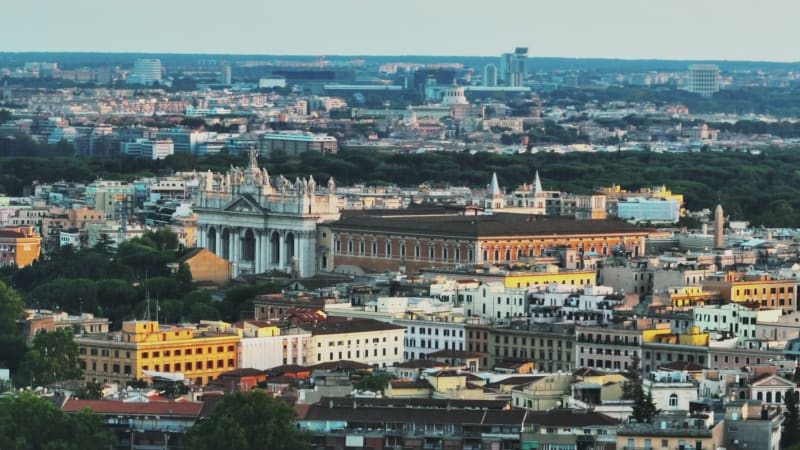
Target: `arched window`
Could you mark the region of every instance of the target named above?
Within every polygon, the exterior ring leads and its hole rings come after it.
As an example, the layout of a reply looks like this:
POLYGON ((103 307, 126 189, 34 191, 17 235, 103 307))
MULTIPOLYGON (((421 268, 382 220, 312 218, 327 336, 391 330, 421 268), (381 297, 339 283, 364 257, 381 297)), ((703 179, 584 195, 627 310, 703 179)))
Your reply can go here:
POLYGON ((678 398, 677 394, 674 393, 670 395, 669 400, 669 407, 672 408, 677 408, 678 406, 678 398))

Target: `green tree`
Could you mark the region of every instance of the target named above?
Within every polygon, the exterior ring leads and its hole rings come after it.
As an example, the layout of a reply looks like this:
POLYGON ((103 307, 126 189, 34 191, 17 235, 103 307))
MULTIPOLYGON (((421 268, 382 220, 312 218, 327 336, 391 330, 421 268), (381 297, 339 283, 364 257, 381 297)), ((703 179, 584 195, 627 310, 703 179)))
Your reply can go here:
POLYGON ((305 449, 309 448, 310 443, 306 435, 298 431, 295 425, 295 413, 291 407, 273 398, 262 391, 257 390, 246 393, 237 393, 226 395, 212 410, 207 420, 201 421, 190 430, 187 436, 188 447, 197 450, 215 450, 220 448, 239 449, 263 449, 284 450, 305 449))
POLYGON ((115 253, 115 244, 114 242, 107 233, 102 233, 94 247, 97 250, 103 254, 109 256, 113 256, 115 253))
POLYGON ((88 400, 97 400, 102 399, 103 393, 101 384, 94 382, 87 382, 81 390, 76 393, 76 396, 81 399, 88 400))
POLYGON ((637 384, 641 389, 641 378, 640 359, 637 352, 633 352, 630 359, 626 372, 629 379, 622 383, 622 398, 628 400, 633 400, 635 397, 637 384))
POLYGON ((19 369, 15 375, 15 381, 18 386, 41 386, 58 381, 79 378, 82 373, 78 352, 78 346, 74 339, 74 332, 70 329, 60 329, 39 335, 34 339, 33 348, 25 354, 19 369))
POLYGON ((16 292, 11 287, 0 281, 0 335, 18 335, 19 331, 17 325, 17 320, 22 314, 25 308, 25 304, 16 292))
POLYGON ((13 372, 17 370, 27 351, 27 345, 21 332, 17 325, 17 319, 22 315, 25 306, 23 301, 15 291, 0 280, 0 367, 7 368, 13 372))
POLYGON ((386 374, 370 374, 362 378, 356 383, 354 387, 359 390, 381 391, 381 392, 385 390, 389 383, 394 378, 390 375, 386 374))
POLYGON ((798 393, 792 389, 788 389, 784 396, 784 414, 785 418, 783 424, 783 431, 781 437, 781 448, 786 448, 791 447, 800 443, 800 409, 798 406, 798 393))
POLYGON ((155 248, 162 251, 174 251, 178 249, 179 241, 177 234, 171 229, 167 227, 160 227, 154 231, 149 231, 144 234, 143 238, 152 240, 156 246, 155 248))
POLYGON ((631 418, 640 423, 652 423, 655 418, 661 411, 656 407, 651 390, 645 393, 641 383, 636 383, 634 386, 634 404, 632 410, 631 418))
POLYGON ((27 392, 3 398, 0 402, 0 448, 5 449, 81 450, 98 450, 107 449, 111 443, 111 435, 104 429, 100 418, 87 411, 70 414, 65 413, 49 401, 30 392, 27 392))
POLYGON ((187 292, 191 289, 192 279, 193 281, 191 270, 188 264, 184 263, 181 263, 178 270, 175 275, 175 278, 178 283, 181 290, 187 292))

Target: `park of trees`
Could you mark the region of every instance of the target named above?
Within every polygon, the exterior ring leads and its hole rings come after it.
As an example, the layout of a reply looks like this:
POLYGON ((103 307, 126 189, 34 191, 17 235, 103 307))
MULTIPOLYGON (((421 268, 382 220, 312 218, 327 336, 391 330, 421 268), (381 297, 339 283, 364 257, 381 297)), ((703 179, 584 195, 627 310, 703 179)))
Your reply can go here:
MULTIPOLYGON (((797 150, 775 150, 754 153, 739 151, 705 151, 689 153, 658 153, 647 151, 589 153, 577 152, 564 154, 546 153, 511 155, 465 152, 406 154, 363 151, 342 151, 337 155, 306 153, 294 160, 278 153, 260 162, 274 175, 282 174, 290 178, 312 174, 320 181, 334 176, 339 186, 355 184, 417 186, 423 183, 436 187, 457 186, 484 187, 496 171, 503 189, 512 189, 523 183, 531 183, 536 169, 540 172, 545 189, 581 193, 589 192, 596 186, 616 184, 632 189, 655 185, 665 185, 675 192, 684 194, 687 209, 712 208, 720 202, 733 220, 749 220, 754 225, 790 227, 800 223, 800 154, 797 150)), ((187 154, 179 154, 161 161, 117 159, 111 160, 13 158, 0 160, 0 191, 12 195, 21 195, 23 187, 35 181, 50 182, 64 179, 87 182, 98 177, 124 179, 189 170, 227 170, 231 164, 243 166, 245 158, 224 154, 200 158, 187 154)))

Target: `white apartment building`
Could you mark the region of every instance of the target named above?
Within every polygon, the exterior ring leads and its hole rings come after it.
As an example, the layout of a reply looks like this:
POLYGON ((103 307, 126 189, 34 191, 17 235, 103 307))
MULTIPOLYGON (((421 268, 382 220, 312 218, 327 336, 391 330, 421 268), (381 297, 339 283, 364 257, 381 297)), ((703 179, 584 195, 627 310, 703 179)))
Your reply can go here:
POLYGON ((403 318, 394 319, 393 323, 406 328, 404 360, 424 359, 427 354, 442 350, 455 350, 464 351, 466 346, 465 319, 463 315, 454 316, 450 315, 436 315, 418 316, 410 314, 403 318))
POLYGON ((305 365, 310 364, 307 355, 312 346, 310 333, 289 334, 273 336, 243 337, 239 345, 239 368, 252 368, 260 370, 264 370, 287 364, 305 365))
POLYGON ((399 297, 381 297, 362 308, 345 305, 329 305, 326 311, 331 316, 358 318, 369 318, 405 327, 403 360, 424 359, 427 354, 442 350, 466 350, 466 337, 465 330, 466 318, 461 307, 455 307, 451 302, 443 302, 435 298, 399 297))
POLYGON ((301 325, 302 329, 311 333, 311 364, 347 360, 356 361, 376 367, 386 367, 404 361, 404 343, 405 327, 371 319, 335 318, 330 318, 326 321, 314 324, 301 325))
MULTIPOLYGON (((466 316, 480 316, 490 320, 504 320, 526 316, 527 310, 527 289, 507 288, 501 283, 489 282, 491 283, 474 283, 456 284, 450 286, 458 286, 458 291, 449 293, 451 297, 462 299, 466 316)), ((448 293, 439 289, 437 294, 444 295, 448 293)))
POLYGON ((532 322, 541 323, 549 323, 567 321, 584 325, 604 324, 609 322, 613 315, 613 307, 621 303, 624 299, 624 295, 615 293, 613 288, 608 286, 588 286, 577 290, 577 286, 553 284, 545 287, 536 287, 530 292, 528 310, 528 314, 532 322))
POLYGON ((657 408, 665 412, 678 411, 688 411, 690 402, 698 401, 698 383, 690 377, 686 371, 651 371, 648 377, 645 377, 642 383, 644 390, 652 393, 653 399, 657 408))
POLYGON ((720 90, 720 71, 718 66, 710 64, 694 64, 689 67, 689 91, 693 93, 699 94, 705 97, 709 97, 720 90))
POLYGON ((693 310, 694 324, 704 331, 714 331, 722 333, 728 333, 742 340, 749 340, 760 338, 757 334, 757 322, 777 322, 782 315, 782 309, 764 309, 739 303, 731 303, 724 305, 697 306, 693 310))
POLYGON ((121 144, 121 153, 139 158, 155 159, 163 159, 174 153, 174 145, 171 139, 152 140, 148 139, 137 139, 133 142, 126 142, 121 144))
POLYGON ((138 59, 134 61, 134 68, 133 73, 128 78, 128 83, 150 85, 160 82, 162 78, 162 68, 160 59, 138 59))

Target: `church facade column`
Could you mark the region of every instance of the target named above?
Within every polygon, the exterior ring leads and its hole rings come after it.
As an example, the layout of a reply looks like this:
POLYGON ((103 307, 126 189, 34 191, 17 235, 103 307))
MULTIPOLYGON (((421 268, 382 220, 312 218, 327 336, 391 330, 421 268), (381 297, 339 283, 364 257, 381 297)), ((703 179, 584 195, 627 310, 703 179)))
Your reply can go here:
POLYGON ((286 266, 288 261, 287 260, 287 253, 286 251, 287 247, 285 242, 287 234, 284 230, 279 230, 279 238, 278 242, 279 250, 279 259, 278 266, 279 270, 283 270, 286 266))
POLYGON ((271 247, 270 245, 271 233, 269 229, 263 230, 261 261, 262 259, 262 267, 265 272, 270 269, 271 247))
POLYGON ((200 248, 207 248, 207 241, 208 225, 202 225, 197 228, 196 243, 195 247, 200 248))
POLYGON ((262 255, 263 251, 262 246, 263 234, 262 230, 254 230, 255 243, 254 246, 253 262, 254 268, 253 268, 255 275, 264 271, 262 265, 262 255))
POLYGON ((220 229, 216 229, 215 238, 215 254, 218 256, 223 257, 223 228, 218 228, 220 229))
POLYGON ((298 256, 300 265, 299 267, 300 275, 303 277, 313 276, 316 271, 316 233, 313 231, 304 231, 299 234, 299 239, 296 240, 297 248, 295 254, 298 256))
POLYGON ((229 250, 230 262, 235 264, 237 267, 236 271, 238 275, 238 266, 239 258, 238 260, 239 242, 239 232, 238 228, 231 228, 229 232, 229 250))

